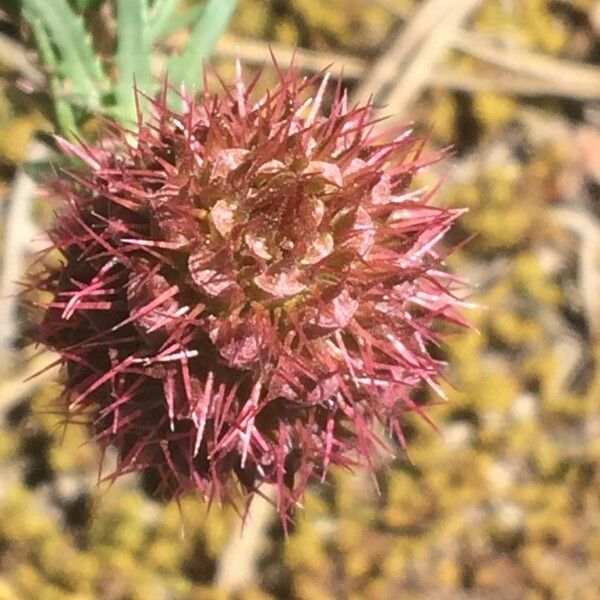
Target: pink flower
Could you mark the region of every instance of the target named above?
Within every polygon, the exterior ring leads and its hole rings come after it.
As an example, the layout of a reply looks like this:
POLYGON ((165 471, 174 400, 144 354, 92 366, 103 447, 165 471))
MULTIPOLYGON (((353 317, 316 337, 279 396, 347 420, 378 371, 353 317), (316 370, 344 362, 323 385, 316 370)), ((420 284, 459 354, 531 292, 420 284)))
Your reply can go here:
POLYGON ((151 468, 160 480, 159 493, 172 497, 192 489, 219 501, 250 500, 263 481, 277 485, 277 507, 283 519, 298 504, 308 483, 325 478, 329 465, 369 464, 383 442, 374 431, 379 422, 403 444, 402 423, 406 413, 424 411, 410 398, 413 390, 426 384, 435 389, 443 364, 429 353, 440 337, 438 322, 464 324, 455 292, 461 283, 445 271, 439 243, 461 211, 435 207, 427 193, 408 191, 413 175, 432 161, 421 158, 423 141, 408 131, 389 141, 372 135, 373 106, 348 107, 346 95, 337 88, 327 115, 321 110, 328 80, 324 78, 314 98, 304 99, 314 83, 293 68, 279 72, 279 85, 257 101, 251 98, 256 79, 246 87, 241 76, 220 95, 206 92, 199 100, 183 94, 181 111, 167 109, 165 94, 152 104, 154 117, 131 134, 115 124, 101 147, 91 148, 61 142, 65 152, 80 158, 81 166, 53 186, 63 202, 50 237, 64 258, 60 267, 46 273, 35 285, 54 294, 39 331, 39 339, 59 353, 67 369, 63 406, 70 415, 86 415, 99 445, 118 449, 117 475, 151 468))

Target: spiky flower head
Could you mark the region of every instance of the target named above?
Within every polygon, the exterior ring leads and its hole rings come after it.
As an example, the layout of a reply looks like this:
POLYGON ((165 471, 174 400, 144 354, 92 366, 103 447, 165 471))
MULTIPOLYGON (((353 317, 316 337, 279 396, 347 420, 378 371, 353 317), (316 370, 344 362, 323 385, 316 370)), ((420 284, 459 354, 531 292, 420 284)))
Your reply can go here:
POLYGON ((153 117, 130 132, 112 124, 103 143, 94 148, 61 142, 64 151, 79 158, 81 165, 53 185, 63 203, 49 236, 64 259, 37 281, 38 288, 52 293, 38 338, 59 353, 67 369, 63 403, 67 415, 87 415, 99 446, 118 450, 117 475, 150 468, 159 479, 158 492, 172 497, 192 489, 219 501, 249 500, 263 482, 276 484, 278 509, 283 517, 298 504, 309 481, 324 479, 330 465, 370 464, 380 442, 378 422, 403 444, 402 423, 406 413, 423 412, 410 393, 424 384, 436 389, 442 364, 429 353, 439 336, 438 321, 460 322, 455 279, 444 270, 438 244, 460 212, 432 206, 429 192, 410 191, 411 178, 430 161, 420 158, 424 142, 408 130, 375 136, 372 105, 352 107, 338 85, 328 113, 321 110, 328 80, 325 75, 313 98, 306 94, 317 85, 294 69, 280 70, 277 87, 253 101, 257 77, 246 87, 241 74, 219 94, 204 92, 198 99, 182 93, 180 112, 168 108, 165 95, 152 102, 153 117))

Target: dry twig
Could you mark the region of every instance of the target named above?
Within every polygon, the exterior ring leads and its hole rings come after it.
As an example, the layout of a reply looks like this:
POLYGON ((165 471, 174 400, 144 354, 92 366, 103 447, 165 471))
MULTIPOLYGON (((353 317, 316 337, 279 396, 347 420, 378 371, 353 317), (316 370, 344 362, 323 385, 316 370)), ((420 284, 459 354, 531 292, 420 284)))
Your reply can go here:
MULTIPOLYGON (((571 90, 570 97, 585 98, 592 97, 597 99, 600 95, 600 69, 591 65, 587 65, 572 61, 545 56, 503 45, 501 38, 495 39, 475 32, 458 28, 454 33, 449 43, 451 47, 516 74, 541 80, 533 83, 534 89, 536 85, 543 86, 542 81, 549 86, 549 94, 558 89, 561 96, 570 86, 571 90)), ((400 6, 393 0, 376 0, 400 20, 405 21, 410 18, 410 11, 400 6)), ((537 93, 535 89, 530 93, 537 93)))
MULTIPOLYGON (((226 547, 221 555, 214 581, 216 587, 229 592, 239 591, 250 586, 256 582, 257 575, 256 570, 257 562, 264 545, 268 526, 275 513, 273 505, 270 501, 260 496, 256 496, 253 500, 244 524, 240 521, 236 524, 226 547)), ((270 500, 274 499, 274 490, 270 489, 267 494, 270 500)))
POLYGON ((391 46, 369 71, 361 83, 355 95, 357 100, 363 101, 372 95, 377 103, 389 105, 395 114, 401 115, 427 84, 428 79, 440 58, 448 47, 453 34, 480 4, 482 0, 427 0, 398 36, 391 46))
POLYGON ((45 81, 45 77, 30 61, 25 47, 4 34, 0 33, 0 62, 10 69, 12 69, 18 72, 36 86, 42 86, 45 81))
POLYGON ((505 73, 497 75, 462 73, 456 70, 442 69, 437 72, 431 74, 428 82, 430 86, 446 89, 460 90, 470 92, 490 92, 520 96, 553 96, 576 99, 583 101, 595 100, 600 98, 600 90, 588 85, 574 85, 567 80, 554 78, 550 79, 536 78, 505 73))
POLYGON ((457 32, 452 38, 452 46, 456 49, 518 75, 548 82, 566 91, 571 89, 573 94, 582 94, 597 98, 600 97, 600 71, 597 67, 563 59, 556 59, 551 57, 512 48, 503 47, 486 36, 479 35, 471 32, 457 32))
POLYGON ((9 378, 5 378, 0 384, 0 414, 3 414, 10 409, 20 400, 26 397, 35 391, 40 386, 56 378, 59 370, 59 366, 53 366, 57 359, 57 356, 51 352, 47 351, 31 359, 24 368, 13 375, 9 378))
MULTIPOLYGON (((0 273, 0 370, 5 370, 18 329, 17 317, 18 281, 22 275, 32 231, 30 220, 31 201, 36 192, 37 184, 26 172, 21 165, 17 173, 8 206, 4 227, 4 245, 2 255, 2 265, 0 273)), ((34 139, 31 143, 27 153, 27 161, 41 161, 49 156, 49 148, 40 141, 34 139)))
POLYGON ((366 63, 362 59, 345 54, 330 52, 319 52, 298 48, 294 48, 286 44, 272 42, 268 43, 260 40, 245 38, 225 33, 219 40, 216 50, 217 55, 224 58, 233 59, 240 57, 244 63, 255 65, 263 65, 271 63, 270 50, 282 64, 290 63, 293 57, 299 67, 308 71, 317 72, 331 68, 334 74, 341 75, 346 79, 358 79, 364 75, 366 63))
MULTIPOLYGON (((554 96, 574 98, 580 100, 592 100, 600 97, 600 91, 594 86, 588 83, 576 84, 575 79, 581 81, 579 67, 575 62, 576 69, 572 72, 573 63, 547 57, 542 58, 550 64, 554 65, 552 72, 561 73, 565 76, 559 78, 538 73, 535 77, 518 74, 509 70, 496 75, 462 72, 451 67, 446 67, 430 72, 427 78, 427 86, 471 92, 480 92, 484 91, 521 96, 554 96)), ((258 65, 268 64, 270 60, 269 47, 285 63, 290 62, 293 56, 299 68, 309 72, 318 72, 331 66, 334 74, 338 74, 346 80, 360 80, 369 67, 365 60, 347 54, 331 52, 317 52, 291 47, 285 44, 268 44, 259 40, 247 39, 232 35, 226 35, 221 38, 217 48, 217 54, 224 58, 234 58, 238 56, 247 64, 258 65)), ((592 81, 600 74, 600 70, 593 69, 595 76, 592 81)), ((511 59, 506 61, 507 65, 516 62, 511 59)), ((461 31, 460 36, 471 35, 461 31)), ((491 47, 496 45, 491 42, 486 42, 491 47)), ((501 51, 511 53, 510 49, 501 51)))
POLYGON ((579 239, 579 287, 581 299, 590 329, 597 336, 600 332, 600 225, 592 216, 585 212, 564 207, 555 209, 552 214, 563 227, 576 234, 579 239))

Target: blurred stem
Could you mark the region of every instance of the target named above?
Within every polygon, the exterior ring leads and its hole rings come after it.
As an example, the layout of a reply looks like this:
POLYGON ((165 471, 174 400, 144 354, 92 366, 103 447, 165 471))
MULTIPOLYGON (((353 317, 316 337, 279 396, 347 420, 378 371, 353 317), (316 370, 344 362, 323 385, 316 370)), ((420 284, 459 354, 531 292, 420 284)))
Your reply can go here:
POLYGON ((36 86, 43 86, 45 82, 45 77, 29 60, 25 47, 20 43, 12 39, 6 34, 0 33, 0 63, 16 71, 23 77, 36 86))
MULTIPOLYGON (((19 285, 18 281, 21 276, 32 231, 30 219, 32 201, 37 189, 37 184, 26 172, 22 164, 17 173, 8 203, 4 232, 4 240, 2 268, 0 274, 0 371, 6 370, 12 356, 12 347, 18 332, 17 327, 17 312, 19 285)), ((28 149, 26 162, 35 162, 44 160, 48 157, 50 152, 47 146, 34 138, 28 149)))
POLYGON ((421 4, 410 22, 399 32, 391 45, 370 68, 354 93, 354 99, 358 101, 367 101, 371 96, 376 104, 390 106, 396 116, 403 115, 426 86, 429 76, 435 71, 442 56, 447 52, 454 34, 481 5, 482 0, 427 0, 421 4))
POLYGON ((0 417, 2 417, 16 405, 21 400, 28 397, 37 389, 57 379, 59 372, 58 356, 49 351, 45 351, 27 360, 25 366, 10 377, 4 377, 0 384, 0 417))
POLYGON ((71 139, 77 131, 77 127, 74 114, 71 105, 61 97, 60 83, 55 71, 57 67, 57 61, 47 33, 38 18, 31 21, 32 29, 43 61, 49 68, 51 72, 50 76, 51 96, 54 102, 56 121, 61 133, 71 139))
POLYGON ((276 511, 272 502, 275 496, 275 489, 271 487, 264 492, 268 500, 258 495, 253 499, 244 521, 238 520, 218 564, 214 583, 216 587, 229 592, 239 591, 253 585, 257 579, 257 562, 264 547, 268 528, 276 511))

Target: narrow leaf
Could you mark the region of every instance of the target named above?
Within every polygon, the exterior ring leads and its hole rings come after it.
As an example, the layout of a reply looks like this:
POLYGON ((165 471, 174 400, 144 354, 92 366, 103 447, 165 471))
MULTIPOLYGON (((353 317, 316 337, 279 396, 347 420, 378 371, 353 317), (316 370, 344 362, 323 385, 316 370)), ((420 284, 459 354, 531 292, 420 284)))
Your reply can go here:
POLYGON ((167 37, 197 22, 204 10, 204 5, 193 5, 181 10, 175 11, 171 18, 163 24, 160 29, 152 29, 152 41, 167 37))
POLYGON ((201 74, 203 60, 210 56, 220 35, 225 31, 234 12, 237 4, 236 0, 207 0, 187 43, 186 47, 181 55, 172 59, 168 65, 169 79, 175 86, 184 82, 189 89, 197 89, 201 86, 202 78, 201 74))
POLYGON ((90 39, 84 27, 82 19, 73 12, 66 0, 54 0, 50 3, 46 0, 23 0, 25 18, 38 19, 48 34, 50 44, 56 48, 58 53, 56 67, 62 78, 69 81, 74 94, 83 98, 91 110, 100 107, 102 90, 107 86, 108 81, 103 71, 99 60, 92 47, 90 39))
POLYGON ((117 31, 118 43, 116 57, 116 63, 119 69, 120 77, 116 90, 117 95, 118 112, 123 120, 135 120, 136 114, 134 90, 134 79, 138 88, 149 95, 154 91, 154 86, 151 69, 151 47, 148 32, 146 0, 117 0, 117 31))
POLYGON ((96 9, 100 5, 103 0, 76 0, 75 6, 81 10, 85 10, 96 9))
POLYGON ((148 16, 148 30, 150 39, 154 41, 166 35, 166 33, 170 28, 173 20, 176 16, 176 9, 181 0, 156 0, 148 16))
POLYGON ((71 138, 77 132, 77 128, 73 111, 69 102, 62 97, 60 79, 57 73, 57 68, 58 60, 52 47, 46 30, 38 19, 28 14, 27 18, 34 34, 41 59, 47 66, 50 72, 51 97, 54 105, 56 120, 60 132, 65 136, 71 138))

